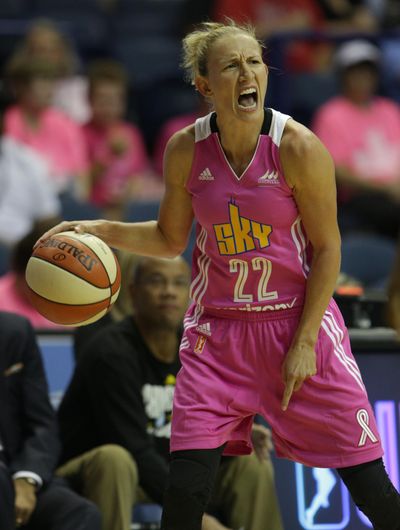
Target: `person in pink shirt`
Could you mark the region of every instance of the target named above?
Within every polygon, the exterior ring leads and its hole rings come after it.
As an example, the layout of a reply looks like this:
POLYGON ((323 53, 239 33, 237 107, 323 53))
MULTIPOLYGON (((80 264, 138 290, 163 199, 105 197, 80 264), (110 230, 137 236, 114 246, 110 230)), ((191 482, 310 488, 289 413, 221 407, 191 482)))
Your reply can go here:
POLYGON ((57 70, 57 78, 52 102, 55 107, 61 110, 77 123, 81 124, 86 122, 90 117, 90 110, 87 91, 87 78, 79 73, 80 61, 67 37, 53 21, 46 19, 37 19, 31 24, 18 49, 32 59, 43 61, 54 66, 57 70))
MULTIPOLYGON (((29 288, 25 279, 25 269, 32 252, 32 248, 37 238, 42 232, 44 228, 51 226, 49 221, 44 222, 38 222, 33 229, 15 244, 11 253, 10 271, 0 277, 0 311, 9 311, 23 316, 29 320, 34 328, 39 329, 60 329, 63 327, 48 320, 35 309, 30 302, 29 297, 29 288)), ((53 221, 57 221, 55 217, 53 221)))
POLYGON ((90 167, 91 184, 90 201, 104 209, 106 217, 121 217, 125 203, 133 199, 143 186, 152 183, 149 176, 150 164, 143 137, 139 128, 123 119, 125 111, 128 82, 126 74, 122 67, 117 63, 105 60, 94 63, 89 70, 89 96, 93 118, 83 128, 90 167))
POLYGON ((370 230, 386 235, 396 237, 400 222, 400 109, 396 103, 386 98, 376 95, 379 79, 380 51, 375 45, 363 40, 355 40, 344 44, 338 50, 336 56, 336 64, 339 71, 341 83, 341 94, 324 104, 315 115, 313 130, 328 148, 335 162, 339 196, 339 213, 345 230, 345 222, 349 223, 349 228, 370 230))
POLYGON ((86 177, 87 163, 83 137, 79 127, 61 111, 55 109, 51 105, 57 72, 54 66, 39 60, 32 59, 23 54, 17 54, 11 60, 7 69, 7 74, 16 98, 16 103, 6 110, 4 118, 4 133, 16 140, 29 146, 43 157, 47 161, 54 186, 58 193, 73 189, 78 196, 85 198, 87 186, 86 177))

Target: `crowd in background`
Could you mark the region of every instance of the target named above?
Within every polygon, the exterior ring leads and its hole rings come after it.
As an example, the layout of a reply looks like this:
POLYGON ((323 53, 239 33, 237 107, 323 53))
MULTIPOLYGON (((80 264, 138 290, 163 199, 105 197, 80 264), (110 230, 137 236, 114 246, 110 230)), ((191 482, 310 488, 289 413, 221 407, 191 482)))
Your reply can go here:
POLYGON ((19 0, 4 4, 0 11, 0 55, 2 73, 0 99, 2 134, 0 158, 0 288, 3 308, 18 306, 23 288, 16 280, 24 269, 24 259, 17 258, 26 244, 24 240, 37 223, 51 223, 58 219, 107 217, 112 219, 137 220, 152 217, 163 191, 162 160, 166 143, 173 133, 209 111, 209 107, 184 80, 180 66, 180 42, 183 35, 202 19, 221 20, 226 16, 241 22, 251 21, 265 45, 265 59, 270 71, 267 105, 289 114, 311 128, 327 146, 335 160, 338 189, 338 218, 344 240, 350 250, 343 264, 342 278, 375 288, 385 288, 394 258, 400 215, 400 6, 395 0, 173 0, 86 0, 78 5, 71 0, 54 3, 47 0, 19 0), (359 242, 360 233, 369 249, 384 249, 388 256, 387 266, 373 271, 374 260, 362 260, 351 252, 353 241, 359 242))

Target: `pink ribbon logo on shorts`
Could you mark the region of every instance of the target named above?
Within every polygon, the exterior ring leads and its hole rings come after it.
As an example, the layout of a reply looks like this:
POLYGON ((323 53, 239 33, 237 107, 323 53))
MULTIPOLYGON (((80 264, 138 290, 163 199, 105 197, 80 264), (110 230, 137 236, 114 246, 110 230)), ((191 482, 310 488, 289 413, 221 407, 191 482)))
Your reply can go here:
POLYGON ((369 426, 369 415, 366 409, 359 409, 357 412, 357 420, 362 429, 362 431, 358 445, 359 448, 365 445, 367 437, 374 443, 378 442, 378 440, 372 431, 369 426))

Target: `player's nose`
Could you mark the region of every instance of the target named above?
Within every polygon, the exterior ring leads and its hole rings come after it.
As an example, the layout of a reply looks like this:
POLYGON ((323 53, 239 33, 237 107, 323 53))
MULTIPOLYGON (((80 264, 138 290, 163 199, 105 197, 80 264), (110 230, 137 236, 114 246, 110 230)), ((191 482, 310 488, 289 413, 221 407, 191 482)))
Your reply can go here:
POLYGON ((240 77, 241 79, 245 79, 250 77, 252 72, 250 67, 247 63, 246 61, 241 61, 240 66, 240 77))

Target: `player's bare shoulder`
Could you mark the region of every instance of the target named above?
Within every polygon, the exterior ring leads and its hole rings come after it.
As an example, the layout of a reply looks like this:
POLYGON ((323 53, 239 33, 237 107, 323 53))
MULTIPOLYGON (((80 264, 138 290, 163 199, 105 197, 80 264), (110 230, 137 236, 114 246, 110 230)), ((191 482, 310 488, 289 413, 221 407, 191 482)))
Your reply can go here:
POLYGON ((308 128, 293 119, 289 119, 285 126, 280 146, 280 151, 281 159, 301 159, 309 154, 309 152, 313 150, 319 141, 315 134, 308 128))
POLYGON ((280 146, 280 157, 286 180, 292 188, 299 184, 299 179, 302 175, 306 175, 310 172, 315 171, 316 167, 322 165, 332 165, 331 157, 324 145, 312 131, 297 121, 290 119, 286 124, 280 146))
POLYGON ((179 183, 185 184, 189 176, 194 154, 195 140, 194 125, 190 125, 176 132, 169 140, 167 144, 164 156, 164 165, 165 179, 179 183))
POLYGON ((194 148, 195 138, 195 128, 194 123, 188 126, 181 129, 172 135, 167 144, 167 151, 178 151, 182 156, 185 151, 189 150, 193 152, 194 148))

